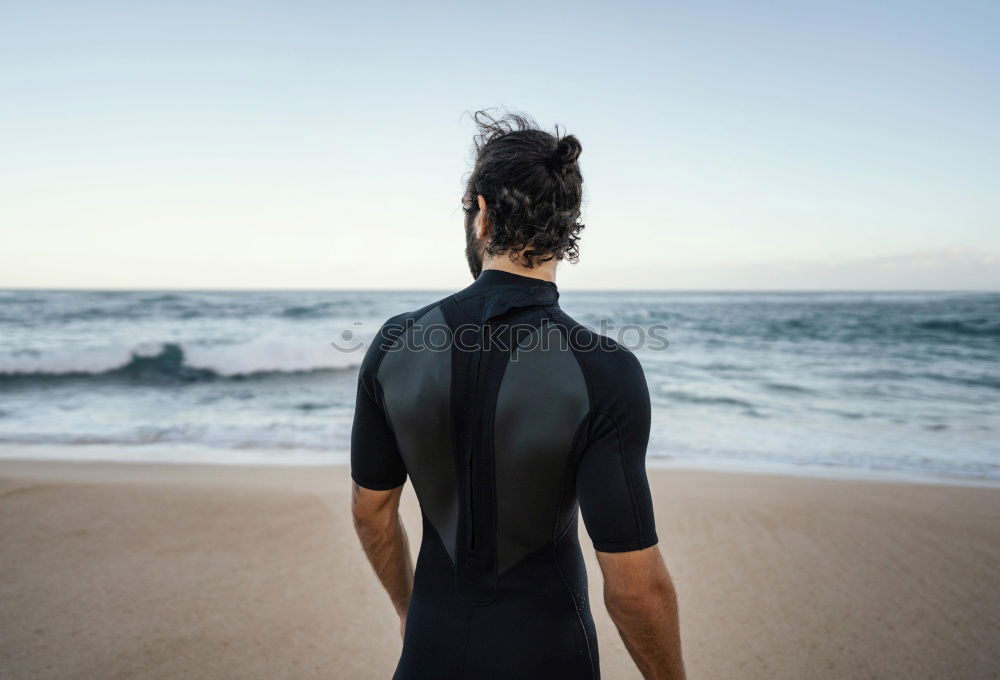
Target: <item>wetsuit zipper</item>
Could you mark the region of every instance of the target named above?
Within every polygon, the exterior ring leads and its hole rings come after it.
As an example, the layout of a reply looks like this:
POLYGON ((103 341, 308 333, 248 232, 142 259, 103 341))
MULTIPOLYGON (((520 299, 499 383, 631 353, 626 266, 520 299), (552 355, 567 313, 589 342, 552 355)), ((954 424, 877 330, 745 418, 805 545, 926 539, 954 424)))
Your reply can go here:
MULTIPOLYGON (((470 437, 470 446, 467 457, 467 471, 469 482, 469 515, 470 519, 469 542, 470 550, 475 551, 477 544, 476 488, 478 480, 476 472, 476 453, 479 443, 482 424, 482 414, 478 409, 475 415, 476 421, 475 436, 470 437)), ((476 369, 472 399, 472 403, 479 404, 483 378, 483 368, 486 352, 485 341, 489 334, 489 324, 484 324, 481 329, 477 351, 476 369)))

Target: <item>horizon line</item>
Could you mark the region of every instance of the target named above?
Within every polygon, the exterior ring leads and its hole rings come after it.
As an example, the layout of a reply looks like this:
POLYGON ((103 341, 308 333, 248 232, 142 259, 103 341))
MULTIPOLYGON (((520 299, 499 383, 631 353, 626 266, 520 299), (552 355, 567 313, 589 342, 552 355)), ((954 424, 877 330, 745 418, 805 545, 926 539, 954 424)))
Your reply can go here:
MULTIPOLYGON (((438 288, 354 288, 342 287, 302 288, 288 287, 262 288, 244 287, 137 287, 132 288, 116 287, 22 287, 0 287, 0 293, 33 292, 85 292, 99 293, 134 292, 204 293, 275 293, 279 292, 296 293, 317 293, 321 292, 342 293, 450 293, 462 289, 438 288)), ((925 293, 982 294, 1000 293, 1000 288, 931 288, 925 289, 905 288, 759 288, 579 288, 573 287, 560 292, 609 293, 735 293, 744 294, 761 293, 892 293, 896 294, 909 293, 916 294, 925 293)))

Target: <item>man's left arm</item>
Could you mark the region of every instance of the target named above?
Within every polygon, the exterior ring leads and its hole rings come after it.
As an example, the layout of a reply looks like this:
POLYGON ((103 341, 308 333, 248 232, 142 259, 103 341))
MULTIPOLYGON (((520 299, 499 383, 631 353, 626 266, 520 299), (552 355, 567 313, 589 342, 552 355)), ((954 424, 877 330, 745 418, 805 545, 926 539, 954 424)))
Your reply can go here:
POLYGON ((383 329, 369 347, 359 372, 357 398, 351 437, 352 513, 355 527, 365 552, 378 578, 388 593, 401 622, 401 633, 405 626, 405 619, 412 591, 414 571, 407 538, 398 511, 401 494, 407 473, 381 399, 381 391, 376 375, 384 345, 383 329))

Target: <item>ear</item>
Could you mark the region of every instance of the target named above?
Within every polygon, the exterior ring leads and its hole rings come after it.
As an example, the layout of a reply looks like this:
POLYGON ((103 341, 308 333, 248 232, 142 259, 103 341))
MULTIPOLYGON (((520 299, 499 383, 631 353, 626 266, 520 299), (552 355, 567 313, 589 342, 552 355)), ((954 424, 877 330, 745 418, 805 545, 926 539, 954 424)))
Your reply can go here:
POLYGON ((486 220, 486 203, 485 198, 481 195, 477 195, 478 211, 478 221, 476 225, 476 237, 480 240, 485 240, 488 234, 489 229, 486 220))

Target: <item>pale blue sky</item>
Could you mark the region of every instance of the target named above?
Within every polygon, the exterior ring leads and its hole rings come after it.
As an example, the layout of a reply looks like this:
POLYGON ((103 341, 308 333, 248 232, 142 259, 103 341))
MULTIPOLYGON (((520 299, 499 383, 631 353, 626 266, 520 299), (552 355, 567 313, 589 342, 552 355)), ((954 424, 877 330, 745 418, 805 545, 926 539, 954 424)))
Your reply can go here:
POLYGON ((582 140, 587 195, 581 263, 561 270, 560 283, 583 288, 1000 288, 1000 7, 995 3, 846 2, 698 3, 407 3, 40 3, 7 3, 0 15, 0 287, 232 287, 449 288, 466 284, 459 202, 472 132, 465 110, 500 105, 528 112, 546 126, 559 122, 582 140))

